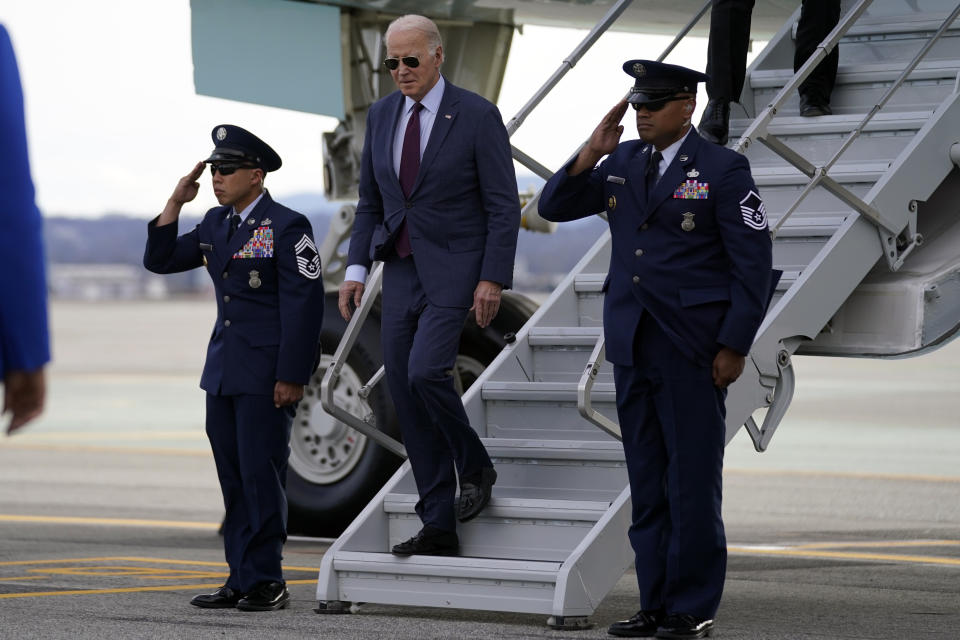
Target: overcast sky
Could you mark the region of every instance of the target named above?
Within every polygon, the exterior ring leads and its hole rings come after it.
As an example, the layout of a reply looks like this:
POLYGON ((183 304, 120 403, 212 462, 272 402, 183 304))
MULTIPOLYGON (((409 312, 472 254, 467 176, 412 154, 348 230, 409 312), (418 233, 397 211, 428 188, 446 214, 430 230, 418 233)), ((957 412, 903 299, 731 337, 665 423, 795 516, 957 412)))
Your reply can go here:
MULTIPOLYGON (((127 0, 50 0, 5 0, 1 19, 10 33, 18 58, 25 94, 29 145, 38 203, 45 215, 95 216, 112 211, 150 217, 160 210, 177 180, 212 149, 210 129, 224 121, 247 127, 274 147, 285 161, 282 169, 269 177, 268 187, 281 202, 284 194, 322 191, 321 134, 336 127, 332 118, 195 95, 192 79, 189 0, 134 2, 127 0)), ((610 32, 603 38, 514 136, 514 144, 554 170, 591 131, 599 119, 629 88, 631 80, 619 67, 628 58, 656 58, 670 38, 610 32)), ((514 39, 499 106, 508 121, 584 36, 584 31, 527 26, 514 39)), ((706 40, 692 38, 668 60, 702 70, 705 65, 706 40)), ((185 212, 199 214, 215 203, 207 183, 185 212)), ((637 137, 628 120, 625 138, 637 137)), ((697 114, 706 99, 702 92, 697 114)))

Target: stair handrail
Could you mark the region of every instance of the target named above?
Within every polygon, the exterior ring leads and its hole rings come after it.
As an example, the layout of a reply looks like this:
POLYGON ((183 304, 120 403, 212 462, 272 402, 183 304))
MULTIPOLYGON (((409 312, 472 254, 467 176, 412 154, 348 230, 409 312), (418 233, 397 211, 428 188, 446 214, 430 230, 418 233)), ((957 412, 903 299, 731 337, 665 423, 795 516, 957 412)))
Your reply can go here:
MULTIPOLYGON (((404 446, 398 441, 377 428, 373 412, 369 412, 366 416, 360 418, 337 405, 334 391, 347 357, 356 341, 375 300, 381 291, 383 264, 376 261, 365 286, 360 305, 353 314, 338 345, 331 364, 326 370, 322 379, 320 397, 321 405, 327 413, 376 442, 389 451, 403 458, 407 457, 404 446)), ((360 390, 360 395, 365 398, 369 391, 382 377, 384 370, 383 365, 360 390)))
POLYGON ((622 434, 619 423, 612 420, 592 407, 591 393, 602 362, 605 357, 605 339, 602 331, 596 343, 577 386, 577 402, 580 415, 617 439, 622 441, 622 434))
MULTIPOLYGON (((807 196, 820 185, 890 235, 896 235, 899 231, 893 221, 828 175, 829 171, 862 133, 867 125, 891 98, 933 46, 943 35, 960 13, 960 4, 956 5, 938 29, 905 67, 888 89, 847 136, 832 157, 820 167, 814 166, 768 131, 769 124, 783 103, 830 52, 870 5, 873 0, 860 0, 824 39, 814 52, 755 120, 751 124, 733 147, 735 151, 746 150, 754 139, 761 142, 811 179, 800 192, 790 207, 785 210, 770 231, 774 237, 807 196)), ((887 258, 892 270, 898 269, 909 254, 923 239, 917 234, 908 247, 901 251, 895 259, 887 258)))

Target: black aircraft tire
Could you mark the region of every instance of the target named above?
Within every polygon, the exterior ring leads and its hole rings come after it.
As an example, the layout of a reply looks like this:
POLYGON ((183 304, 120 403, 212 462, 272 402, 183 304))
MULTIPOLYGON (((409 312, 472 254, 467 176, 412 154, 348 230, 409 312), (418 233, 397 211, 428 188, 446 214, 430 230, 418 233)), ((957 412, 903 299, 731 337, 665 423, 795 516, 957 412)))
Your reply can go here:
MULTIPOLYGON (((293 534, 330 537, 339 535, 402 463, 402 459, 325 414, 319 404, 320 381, 345 328, 343 320, 329 312, 325 314, 324 329, 321 337, 324 359, 307 388, 292 427, 291 442, 291 463, 287 473, 288 533, 293 534), (322 453, 312 454, 311 441, 318 438, 317 430, 308 426, 309 416, 326 421, 320 431, 330 437, 320 443, 341 451, 348 446, 351 438, 364 448, 361 452, 351 451, 341 457, 345 466, 339 470, 322 453), (347 467, 347 472, 340 477, 340 472, 347 467)), ((347 359, 337 391, 339 399, 356 404, 363 401, 355 395, 359 386, 367 382, 380 367, 379 324, 371 319, 367 322, 347 359)), ((378 428, 395 438, 399 438, 399 428, 385 382, 381 380, 365 401, 368 408, 374 412, 378 428)), ((327 308, 337 309, 328 298, 327 308)))

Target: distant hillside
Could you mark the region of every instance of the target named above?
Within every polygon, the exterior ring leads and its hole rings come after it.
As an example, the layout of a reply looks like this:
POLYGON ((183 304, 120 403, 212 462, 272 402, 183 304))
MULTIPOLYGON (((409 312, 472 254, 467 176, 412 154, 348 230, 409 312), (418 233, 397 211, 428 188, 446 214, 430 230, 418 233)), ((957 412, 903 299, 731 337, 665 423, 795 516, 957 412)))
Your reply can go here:
MULTIPOLYGON (((108 264, 141 265, 148 221, 139 217, 111 214, 98 218, 45 217, 44 224, 47 260, 52 264, 91 265, 108 264)), ((560 225, 557 232, 551 235, 521 231, 518 242, 517 275, 516 287, 542 290, 549 288, 545 283, 555 281, 570 269, 593 243, 607 225, 597 217, 582 221, 560 225)), ((310 220, 318 243, 325 236, 331 217, 340 208, 340 203, 329 203, 319 194, 300 194, 281 199, 284 204, 304 213, 310 220)), ((194 290, 203 278, 177 276, 167 281, 172 291, 194 290)), ((180 232, 188 231, 199 222, 199 218, 186 216, 180 219, 180 232)))

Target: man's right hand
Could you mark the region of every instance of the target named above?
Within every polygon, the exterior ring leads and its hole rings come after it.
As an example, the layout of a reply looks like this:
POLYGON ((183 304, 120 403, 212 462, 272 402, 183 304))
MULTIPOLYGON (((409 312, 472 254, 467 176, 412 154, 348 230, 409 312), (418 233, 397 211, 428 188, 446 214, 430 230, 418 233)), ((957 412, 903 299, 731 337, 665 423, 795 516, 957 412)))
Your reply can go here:
POLYGON ((186 203, 191 201, 197 196, 200 186, 197 181, 204 171, 205 166, 204 162, 198 162, 190 172, 179 180, 164 209, 158 218, 157 226, 162 226, 173 223, 178 219, 182 206, 186 203))
POLYGON ((182 206, 184 204, 191 201, 197 196, 200 186, 199 182, 197 181, 204 171, 205 165, 203 162, 198 162, 189 174, 180 179, 170 199, 182 206))
POLYGON ((350 280, 346 280, 340 285, 339 292, 338 306, 342 317, 348 322, 351 318, 353 313, 353 309, 360 306, 365 286, 364 283, 350 280), (352 301, 353 308, 350 306, 352 301))
POLYGON ((613 152, 618 145, 624 129, 620 123, 628 107, 626 100, 621 100, 607 113, 592 133, 590 138, 579 154, 575 162, 568 171, 568 175, 576 175, 587 170, 591 170, 602 157, 613 152))

